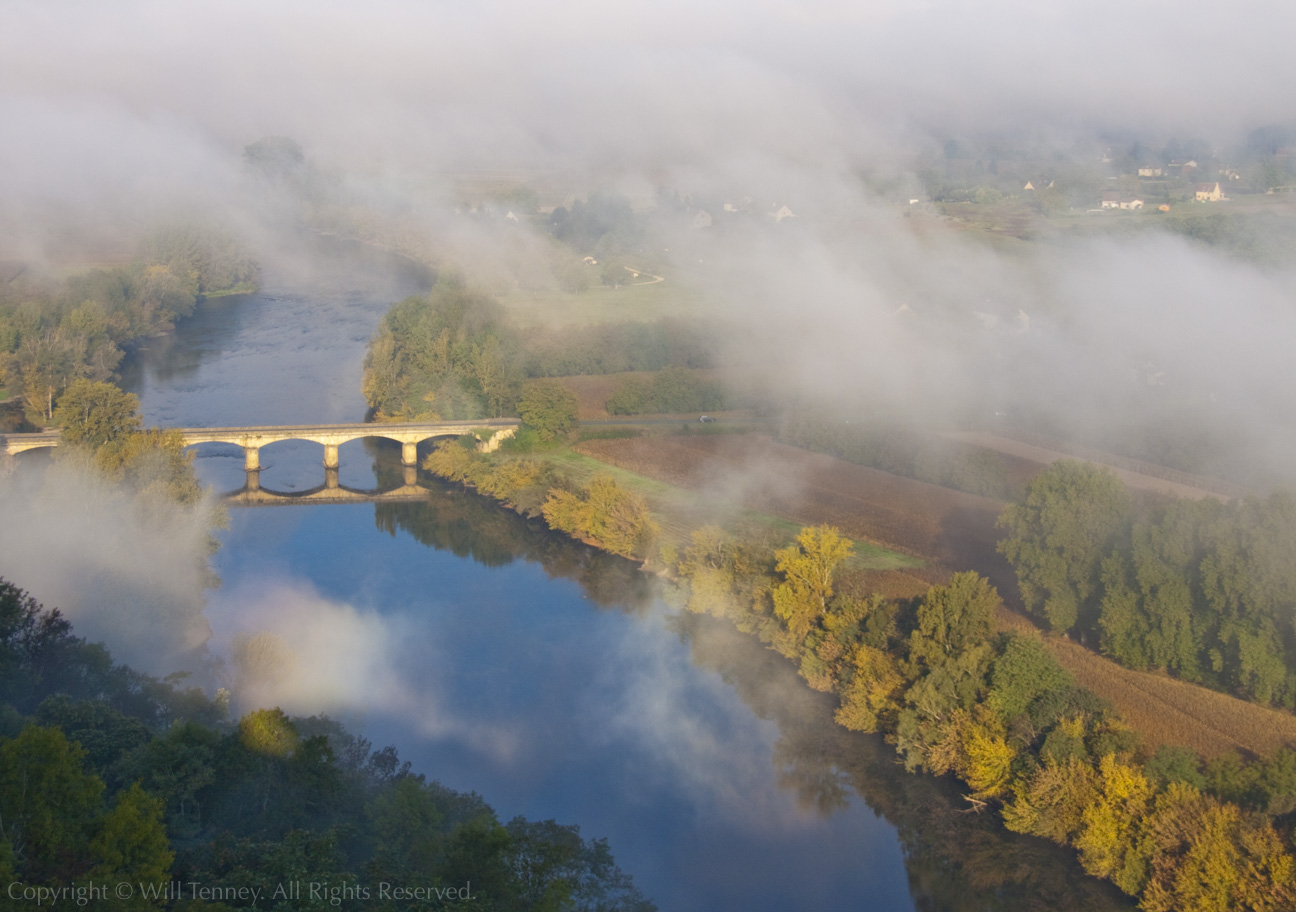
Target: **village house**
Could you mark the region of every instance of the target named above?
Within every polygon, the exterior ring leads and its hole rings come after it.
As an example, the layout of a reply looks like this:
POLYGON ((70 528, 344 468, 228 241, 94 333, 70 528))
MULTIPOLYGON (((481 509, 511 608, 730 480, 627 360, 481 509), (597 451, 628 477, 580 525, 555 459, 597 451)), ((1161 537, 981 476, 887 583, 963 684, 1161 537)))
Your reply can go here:
POLYGON ((1144 200, 1122 195, 1119 190, 1105 190, 1102 192, 1101 209, 1108 209, 1137 210, 1144 208, 1144 200))
POLYGON ((1140 167, 1137 173, 1140 178, 1160 178, 1163 174, 1163 169, 1159 167, 1140 167))
POLYGON ((1209 202, 1220 201, 1224 199, 1219 182, 1204 182, 1195 184, 1195 200, 1201 202, 1209 202))

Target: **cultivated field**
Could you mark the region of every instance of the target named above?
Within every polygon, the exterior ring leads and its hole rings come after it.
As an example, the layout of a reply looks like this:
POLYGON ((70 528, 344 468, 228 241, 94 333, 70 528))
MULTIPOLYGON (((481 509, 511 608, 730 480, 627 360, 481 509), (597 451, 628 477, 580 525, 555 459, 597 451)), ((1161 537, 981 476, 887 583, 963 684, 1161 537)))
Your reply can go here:
POLYGON ((1068 639, 1051 637, 1044 640, 1054 655, 1083 686, 1112 703, 1127 722, 1141 734, 1150 749, 1165 743, 1188 746, 1208 758, 1232 749, 1267 756, 1282 746, 1296 747, 1296 716, 1282 711, 1270 709, 1162 675, 1128 670, 1068 639))
POLYGON ((993 549, 997 538, 994 522, 1002 503, 902 477, 780 444, 763 435, 719 435, 715 436, 668 436, 588 441, 577 446, 578 451, 618 467, 699 492, 725 495, 748 508, 804 524, 829 523, 855 538, 930 561, 949 569, 986 566, 997 585, 1009 568, 993 549))

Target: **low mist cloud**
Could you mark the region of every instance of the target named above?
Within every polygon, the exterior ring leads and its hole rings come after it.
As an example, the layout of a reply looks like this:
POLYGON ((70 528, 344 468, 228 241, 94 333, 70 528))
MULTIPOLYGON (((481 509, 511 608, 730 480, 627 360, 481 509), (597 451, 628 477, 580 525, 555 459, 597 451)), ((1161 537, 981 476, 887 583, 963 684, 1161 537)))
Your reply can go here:
POLYGON ((239 713, 274 705, 293 715, 327 714, 338 718, 398 718, 420 737, 459 742, 497 762, 510 763, 518 751, 517 737, 505 728, 463 717, 441 698, 434 684, 422 683, 414 671, 441 666, 435 632, 412 624, 401 615, 382 614, 325 598, 306 581, 258 578, 213 595, 210 612, 214 630, 212 650, 226 660, 235 704, 239 713))
POLYGON ((58 608, 72 622, 75 635, 107 645, 116 661, 155 675, 202 670, 202 650, 211 632, 204 616, 203 588, 207 581, 208 516, 204 510, 178 510, 171 503, 155 504, 106 481, 74 459, 55 460, 42 475, 20 469, 0 481, 0 575, 28 591, 48 609, 58 608))

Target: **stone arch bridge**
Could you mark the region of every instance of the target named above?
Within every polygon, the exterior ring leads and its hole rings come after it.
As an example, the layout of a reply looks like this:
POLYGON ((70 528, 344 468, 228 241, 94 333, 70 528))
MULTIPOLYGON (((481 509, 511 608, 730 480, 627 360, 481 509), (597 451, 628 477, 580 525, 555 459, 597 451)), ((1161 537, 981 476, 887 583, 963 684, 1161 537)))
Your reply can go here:
MULTIPOLYGON (((181 434, 186 447, 206 443, 224 443, 238 445, 244 449, 246 471, 257 472, 260 468, 259 449, 273 443, 290 440, 308 440, 324 445, 324 468, 337 469, 339 462, 338 449, 343 443, 367 437, 387 438, 402 444, 402 463, 406 466, 417 465, 417 445, 433 438, 471 435, 479 440, 479 450, 490 452, 515 433, 519 424, 517 418, 469 421, 408 423, 375 423, 175 429, 181 434)), ((0 435, 4 453, 10 455, 33 449, 59 446, 61 432, 52 430, 37 433, 0 435)))

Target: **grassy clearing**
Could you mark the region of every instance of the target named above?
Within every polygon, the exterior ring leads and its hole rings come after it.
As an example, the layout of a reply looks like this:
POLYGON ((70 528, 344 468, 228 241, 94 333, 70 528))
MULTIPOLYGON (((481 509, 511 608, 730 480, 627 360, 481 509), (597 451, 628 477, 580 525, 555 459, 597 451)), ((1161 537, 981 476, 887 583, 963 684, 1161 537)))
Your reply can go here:
POLYGON ((867 570, 891 570, 914 569, 924 567, 924 562, 918 558, 892 551, 869 542, 855 541, 853 553, 844 564, 846 569, 867 570))

